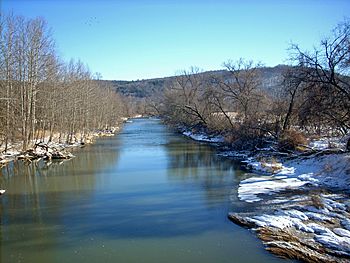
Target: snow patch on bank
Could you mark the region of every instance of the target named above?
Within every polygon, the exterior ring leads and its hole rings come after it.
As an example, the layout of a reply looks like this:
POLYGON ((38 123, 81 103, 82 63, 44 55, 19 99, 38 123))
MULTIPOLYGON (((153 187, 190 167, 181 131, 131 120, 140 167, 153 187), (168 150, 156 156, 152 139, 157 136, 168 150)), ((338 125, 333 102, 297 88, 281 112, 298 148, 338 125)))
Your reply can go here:
POLYGON ((249 203, 259 202, 259 209, 265 206, 265 210, 261 214, 257 210, 243 219, 254 225, 256 229, 263 228, 271 228, 289 231, 298 237, 301 242, 313 242, 318 246, 324 246, 331 255, 342 258, 350 258, 350 203, 349 199, 350 187, 350 153, 345 153, 338 154, 318 155, 291 160, 282 163, 275 160, 269 160, 253 158, 247 158, 243 163, 251 170, 257 173, 253 176, 241 181, 238 188, 238 196, 240 200, 249 203), (334 190, 340 191, 344 194, 329 194, 334 190), (309 190, 316 191, 313 193, 309 190))
POLYGON ((346 210, 346 206, 342 201, 346 200, 347 196, 343 195, 320 195, 320 204, 328 207, 317 208, 313 206, 305 206, 301 204, 298 204, 290 208, 286 207, 273 211, 272 214, 268 213, 264 213, 260 215, 255 215, 247 216, 244 218, 246 222, 253 225, 255 229, 268 227, 282 230, 291 229, 295 229, 293 233, 301 238, 304 236, 309 242, 314 242, 322 245, 326 248, 331 250, 334 255, 350 257, 350 225, 349 214, 346 210))
POLYGON ((309 143, 309 147, 314 150, 323 150, 335 148, 341 149, 345 149, 346 143, 346 138, 331 137, 329 138, 321 138, 317 140, 313 140, 309 143))
POLYGON ((238 193, 240 200, 248 202, 260 201, 262 199, 257 196, 264 193, 270 195, 285 190, 295 189, 305 185, 309 185, 325 187, 337 190, 341 190, 349 192, 350 178, 350 154, 332 154, 315 158, 303 159, 299 159, 283 163, 275 162, 258 161, 253 158, 249 158, 243 161, 249 169, 265 174, 273 174, 268 176, 264 175, 251 177, 240 182, 238 190, 238 193))
POLYGON ((189 131, 186 131, 182 133, 182 134, 194 140, 204 142, 216 143, 220 143, 224 142, 224 138, 221 136, 220 135, 216 136, 210 136, 206 134, 202 133, 193 133, 189 131))
POLYGON ((271 195, 278 192, 285 190, 297 189, 297 188, 301 187, 310 182, 308 181, 303 181, 296 178, 289 178, 286 176, 261 176, 257 177, 252 177, 244 180, 240 182, 238 190, 238 196, 240 200, 251 203, 252 202, 261 201, 262 199, 258 196, 263 194, 267 195, 271 195))

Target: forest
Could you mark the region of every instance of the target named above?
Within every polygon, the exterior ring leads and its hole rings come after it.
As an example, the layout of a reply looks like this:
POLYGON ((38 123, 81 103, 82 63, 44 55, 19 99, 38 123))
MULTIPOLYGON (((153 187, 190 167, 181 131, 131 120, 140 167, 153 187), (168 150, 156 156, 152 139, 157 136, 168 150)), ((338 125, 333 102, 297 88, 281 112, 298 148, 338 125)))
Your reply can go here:
POLYGON ((46 138, 50 141, 55 139, 61 142, 70 143, 74 141, 84 142, 88 135, 96 130, 109 129, 121 122, 121 117, 125 115, 126 100, 108 86, 96 81, 98 74, 93 74, 83 62, 71 60, 65 63, 59 56, 55 44, 45 20, 41 18, 29 19, 20 16, 8 15, 1 16, 0 27, 0 141, 1 147, 5 153, 13 145, 20 143, 22 150, 26 150, 36 142, 46 138))
POLYGON ((289 47, 291 65, 278 67, 278 74, 270 78, 263 75, 266 69, 262 63, 242 58, 228 61, 223 64, 225 69, 220 71, 204 72, 195 67, 182 71, 174 77, 159 79, 131 82, 99 80, 99 74, 93 74, 84 62, 72 60, 68 62, 62 61, 55 46, 55 42, 45 21, 41 18, 31 19, 13 15, 1 17, 0 30, 0 123, 0 140, 2 148, 6 152, 10 145, 21 142, 22 150, 26 150, 33 142, 47 139, 51 141, 54 137, 67 143, 79 140, 83 142, 91 132, 116 126, 123 116, 131 116, 131 111, 147 115, 159 115, 169 124, 179 127, 183 126, 196 131, 223 135, 226 142, 238 149, 260 147, 268 137, 278 141, 280 149, 293 150, 299 145, 305 143, 305 136, 346 136, 350 128, 350 113, 349 44, 350 24, 347 19, 340 23, 312 51, 304 50, 295 43, 289 47), (274 85, 265 84, 272 81, 274 85))

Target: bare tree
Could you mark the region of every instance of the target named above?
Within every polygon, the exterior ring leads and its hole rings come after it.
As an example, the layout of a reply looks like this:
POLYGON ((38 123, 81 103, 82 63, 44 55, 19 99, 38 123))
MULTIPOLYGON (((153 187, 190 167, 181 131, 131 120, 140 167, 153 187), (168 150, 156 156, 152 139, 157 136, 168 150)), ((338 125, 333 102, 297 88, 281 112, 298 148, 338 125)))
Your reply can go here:
POLYGON ((1 16, 0 23, 0 139, 6 152, 10 143, 22 142, 22 149, 26 150, 38 141, 46 139, 50 141, 58 134, 60 139, 69 143, 79 140, 83 141, 90 133, 100 129, 108 129, 120 122, 120 116, 124 113, 121 106, 123 102, 119 95, 108 87, 102 87, 99 82, 95 81, 87 66, 80 61, 67 63, 62 62, 57 55, 50 32, 43 19, 27 19, 17 16, 1 16))
POLYGON ((349 133, 350 125, 350 62, 350 24, 349 20, 345 20, 337 25, 333 30, 331 35, 321 40, 320 45, 311 52, 301 50, 299 46, 295 44, 291 46, 292 56, 292 60, 296 62, 299 69, 303 73, 303 77, 302 81, 308 86, 308 91, 312 99, 317 98, 319 108, 317 112, 327 121, 329 125, 336 125, 343 134, 349 133))
POLYGON ((259 62, 255 64, 252 60, 247 61, 241 58, 237 61, 229 61, 223 64, 230 74, 230 78, 225 80, 221 81, 220 85, 222 90, 228 98, 230 98, 232 102, 240 113, 242 113, 244 121, 246 121, 255 114, 259 106, 260 100, 259 87, 261 83, 259 74, 258 69, 262 66, 259 62))
POLYGON ((174 81, 169 84, 167 89, 164 94, 164 103, 167 107, 165 115, 170 116, 170 118, 176 122, 185 124, 191 126, 200 125, 204 127, 208 124, 208 120, 212 111, 211 106, 208 101, 206 90, 208 87, 208 83, 206 77, 200 72, 198 68, 193 67, 188 71, 183 71, 177 76, 176 76, 174 81))

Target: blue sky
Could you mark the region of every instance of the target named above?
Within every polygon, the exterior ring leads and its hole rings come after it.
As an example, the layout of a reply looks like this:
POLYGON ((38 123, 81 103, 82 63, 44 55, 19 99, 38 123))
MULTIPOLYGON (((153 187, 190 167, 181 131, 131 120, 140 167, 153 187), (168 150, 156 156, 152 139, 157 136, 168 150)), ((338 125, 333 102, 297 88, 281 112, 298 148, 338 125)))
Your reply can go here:
POLYGON ((187 69, 191 66, 196 66, 204 70, 214 70, 222 68, 222 63, 230 59, 234 60, 241 57, 263 62, 267 66, 273 66, 287 62, 288 53, 287 48, 291 42, 298 43, 302 48, 310 49, 340 21, 350 13, 350 0, 248 0, 244 1, 226 0, 176 0, 114 0, 80 0, 0 0, 3 13, 12 11, 16 14, 28 17, 44 17, 51 28, 60 56, 67 61, 71 58, 80 59, 89 65, 92 72, 101 72, 103 79, 133 80, 174 75, 178 70, 187 69))

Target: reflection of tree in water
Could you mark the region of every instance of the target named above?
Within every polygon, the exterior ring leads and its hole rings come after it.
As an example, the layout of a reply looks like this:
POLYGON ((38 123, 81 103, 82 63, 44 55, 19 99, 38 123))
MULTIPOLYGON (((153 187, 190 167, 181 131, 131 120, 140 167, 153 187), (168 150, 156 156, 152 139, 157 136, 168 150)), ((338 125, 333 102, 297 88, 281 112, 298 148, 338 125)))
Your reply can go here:
POLYGON ((206 145, 186 140, 174 138, 169 140, 169 143, 165 146, 169 156, 168 165, 168 177, 175 180, 180 180, 187 184, 190 182, 194 182, 195 186, 199 186, 205 190, 207 198, 208 204, 213 204, 227 200, 228 196, 227 191, 233 187, 234 182, 237 170, 237 167, 234 162, 217 156, 214 149, 206 145))
MULTIPOLYGON (((0 218, 1 220, 0 241, 6 240, 6 245, 10 245, 12 249, 20 249, 29 244, 26 242, 34 243, 39 249, 56 245, 56 235, 61 233, 53 226, 63 219, 67 208, 72 202, 77 203, 84 202, 90 197, 93 192, 99 177, 95 175, 101 170, 116 163, 118 158, 118 149, 105 147, 104 143, 111 139, 103 138, 96 144, 74 152, 77 157, 66 161, 61 161, 46 162, 42 160, 34 161, 28 164, 23 161, 12 162, 8 166, 1 169, 1 187, 7 190, 6 194, 0 200, 0 218)), ((113 142, 115 148, 117 142, 113 142)), ((4 250, 2 243, 1 250, 4 250)))
POLYGON ((43 192, 57 192, 73 190, 79 195, 79 190, 94 189, 96 179, 94 175, 98 170, 103 169, 116 162, 118 157, 118 151, 110 149, 106 149, 102 146, 98 145, 94 145, 82 150, 78 150, 74 153, 78 156, 70 160, 62 161, 54 161, 48 162, 41 160, 36 160, 29 164, 23 161, 12 162, 1 170, 2 184, 3 188, 13 190, 8 193, 14 192, 22 194, 33 194, 43 192))

